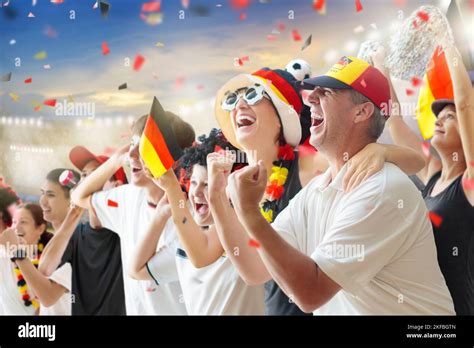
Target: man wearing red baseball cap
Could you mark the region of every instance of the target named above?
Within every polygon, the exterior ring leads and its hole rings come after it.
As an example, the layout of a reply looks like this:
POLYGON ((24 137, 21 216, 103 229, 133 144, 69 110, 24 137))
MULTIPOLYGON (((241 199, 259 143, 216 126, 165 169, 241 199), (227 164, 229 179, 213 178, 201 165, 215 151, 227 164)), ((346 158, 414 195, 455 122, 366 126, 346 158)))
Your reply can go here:
POLYGON ((350 159, 367 146, 375 142, 383 129, 390 96, 389 85, 382 73, 364 61, 354 57, 342 57, 325 75, 304 80, 303 87, 313 90, 307 99, 311 105, 312 122, 310 143, 328 158, 330 166, 326 172, 315 178, 296 195, 270 226, 257 209, 265 189, 267 174, 262 161, 230 175, 227 190, 239 219, 252 239, 259 243, 258 251, 268 274, 261 276, 260 282, 273 278, 303 311, 329 315, 370 314, 454 314, 452 299, 438 265, 433 234, 422 197, 407 176, 393 163, 384 163, 381 170, 370 176, 368 172, 359 174, 367 179, 351 191, 344 190, 343 177, 348 170, 350 159))
MULTIPOLYGON (((100 224, 94 214, 89 214, 89 222, 72 226, 63 227, 57 231, 45 250, 41 269, 47 272, 53 272, 57 266, 66 263, 70 263, 72 268, 72 288, 71 292, 74 297, 72 304, 72 315, 126 315, 120 240, 117 233, 105 228, 98 227, 100 224)), ((109 157, 101 155, 97 156, 83 146, 76 146, 69 152, 69 157, 74 166, 81 171, 82 180, 107 161, 109 157)), ((119 168, 103 186, 103 190, 108 190, 128 182, 123 168, 119 168)), ((81 209, 77 206, 72 209, 81 209)))

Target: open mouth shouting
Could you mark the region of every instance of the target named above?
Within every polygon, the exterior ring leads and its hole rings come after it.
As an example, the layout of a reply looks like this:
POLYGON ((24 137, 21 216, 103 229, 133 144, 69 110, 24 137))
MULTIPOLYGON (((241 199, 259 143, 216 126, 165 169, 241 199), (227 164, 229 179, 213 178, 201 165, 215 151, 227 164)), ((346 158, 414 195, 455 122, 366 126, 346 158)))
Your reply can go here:
POLYGON ((320 130, 324 124, 325 120, 323 114, 314 110, 311 110, 311 131, 314 132, 320 130))
POLYGON ((203 202, 196 202, 195 200, 194 204, 196 213, 203 217, 207 216, 207 215, 209 212, 209 206, 207 203, 203 202))
POLYGON ((242 114, 243 115, 237 115, 236 120, 237 127, 240 129, 241 128, 248 127, 254 125, 256 121, 256 119, 255 117, 250 115, 246 115, 242 114))

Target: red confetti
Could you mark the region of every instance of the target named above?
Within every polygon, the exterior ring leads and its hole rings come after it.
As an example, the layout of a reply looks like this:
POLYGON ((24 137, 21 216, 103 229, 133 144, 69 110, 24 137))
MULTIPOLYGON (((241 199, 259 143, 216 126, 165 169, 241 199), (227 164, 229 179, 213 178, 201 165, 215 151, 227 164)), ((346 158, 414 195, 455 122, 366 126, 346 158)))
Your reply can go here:
POLYGON ((422 11, 418 11, 417 13, 417 17, 419 17, 422 21, 427 22, 429 20, 429 16, 426 12, 422 11))
POLYGON ((441 225, 442 221, 442 217, 431 211, 428 214, 428 216, 432 223, 435 227, 439 227, 441 225))
POLYGON ((361 12, 363 9, 361 2, 361 0, 356 0, 355 2, 356 10, 357 12, 361 12))
POLYGON ((105 55, 109 54, 110 52, 110 50, 107 44, 108 43, 104 41, 102 44, 102 54, 105 55))
POLYGON ((133 68, 135 71, 139 71, 141 68, 145 60, 145 58, 141 55, 137 55, 135 58, 133 68))
POLYGON ((175 81, 175 89, 181 89, 184 84, 185 78, 181 76, 179 77, 177 77, 175 81))
POLYGON ((27 79, 23 82, 26 84, 28 84, 32 83, 32 78, 31 77, 27 79))
POLYGON ((248 245, 252 247, 258 248, 260 247, 260 243, 257 241, 253 239, 249 239, 248 245))
POLYGON ((416 23, 416 19, 415 21, 414 19, 412 23, 414 28, 417 28, 418 26, 417 21, 416 23))
POLYGON ((406 94, 407 96, 411 96, 415 94, 416 93, 412 90, 407 88, 406 90, 406 94))
POLYGON ((249 56, 244 56, 240 58, 243 62, 244 61, 248 62, 249 60, 249 56))
POLYGON ((246 20, 247 16, 246 13, 241 13, 239 17, 239 20, 242 21, 246 20))
POLYGON ((317 1, 313 2, 313 8, 318 11, 320 11, 324 8, 325 4, 325 0, 315 0, 317 1))
POLYGON ((292 32, 293 40, 296 41, 301 41, 302 39, 300 34, 298 30, 296 29, 295 28, 292 32))
POLYGON ((426 141, 421 143, 422 147, 423 153, 425 156, 426 157, 430 157, 430 146, 431 146, 429 142, 426 141))
POLYGON ((45 100, 43 103, 43 104, 48 106, 55 107, 56 103, 56 99, 48 99, 50 100, 45 100))
POLYGON ((161 2, 159 1, 152 1, 154 2, 150 2, 144 3, 142 5, 142 12, 160 12, 161 8, 161 2))
POLYGON ((118 203, 112 200, 108 199, 107 205, 110 207, 118 207, 118 203))
POLYGON ((277 25, 277 29, 281 32, 285 30, 286 27, 284 23, 283 22, 279 22, 277 25))
POLYGON ((273 41, 277 40, 278 37, 276 35, 270 34, 268 35, 267 36, 267 40, 269 41, 273 41))
POLYGON ((423 80, 417 77, 412 77, 411 82, 413 87, 418 87, 422 85, 423 85, 423 80))
POLYGON ((34 111, 36 111, 36 112, 40 110, 41 109, 41 105, 38 105, 34 107, 34 111))
POLYGON ((404 7, 406 3, 406 0, 394 0, 395 4, 400 7, 404 7))
POLYGON ((237 10, 239 10, 247 8, 250 4, 250 0, 230 0, 230 3, 231 7, 237 10))
POLYGON ((463 187, 467 190, 474 190, 474 179, 463 178, 462 181, 463 187))

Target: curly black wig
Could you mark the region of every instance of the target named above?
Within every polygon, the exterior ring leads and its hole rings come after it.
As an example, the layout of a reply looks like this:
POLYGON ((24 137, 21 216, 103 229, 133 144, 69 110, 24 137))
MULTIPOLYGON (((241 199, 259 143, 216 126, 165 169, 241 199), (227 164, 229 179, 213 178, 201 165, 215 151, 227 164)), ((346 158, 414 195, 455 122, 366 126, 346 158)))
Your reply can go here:
POLYGON ((21 202, 16 192, 10 187, 0 182, 0 211, 2 214, 1 218, 3 222, 6 226, 10 226, 12 222, 12 217, 8 211, 9 206, 15 203, 19 204, 21 202))
POLYGON ((207 155, 211 153, 223 150, 231 151, 235 153, 237 159, 232 168, 232 172, 247 165, 247 160, 244 152, 241 151, 228 142, 220 129, 213 128, 207 137, 204 134, 198 137, 196 142, 194 142, 192 147, 185 148, 183 156, 180 159, 178 165, 179 171, 179 179, 182 186, 188 191, 189 187, 189 180, 192 174, 193 166, 197 164, 202 166, 207 167, 207 155))

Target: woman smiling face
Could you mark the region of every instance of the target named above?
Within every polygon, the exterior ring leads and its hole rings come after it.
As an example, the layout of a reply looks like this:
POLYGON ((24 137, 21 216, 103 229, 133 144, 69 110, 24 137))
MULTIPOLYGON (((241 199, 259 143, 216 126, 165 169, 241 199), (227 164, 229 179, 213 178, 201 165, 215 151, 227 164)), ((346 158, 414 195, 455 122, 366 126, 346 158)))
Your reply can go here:
POLYGON ((42 234, 46 230, 46 225, 44 224, 37 225, 31 211, 24 207, 20 207, 15 213, 12 226, 16 231, 17 236, 25 241, 29 245, 37 244, 42 234))
MULTIPOLYGON (((264 98, 255 105, 248 105, 242 97, 238 102, 234 110, 230 111, 231 122, 238 142, 246 149, 257 149, 270 144, 277 144, 281 129, 281 124, 276 110, 271 100, 264 98)), ((241 92, 246 90, 244 88, 238 91, 241 92)))

